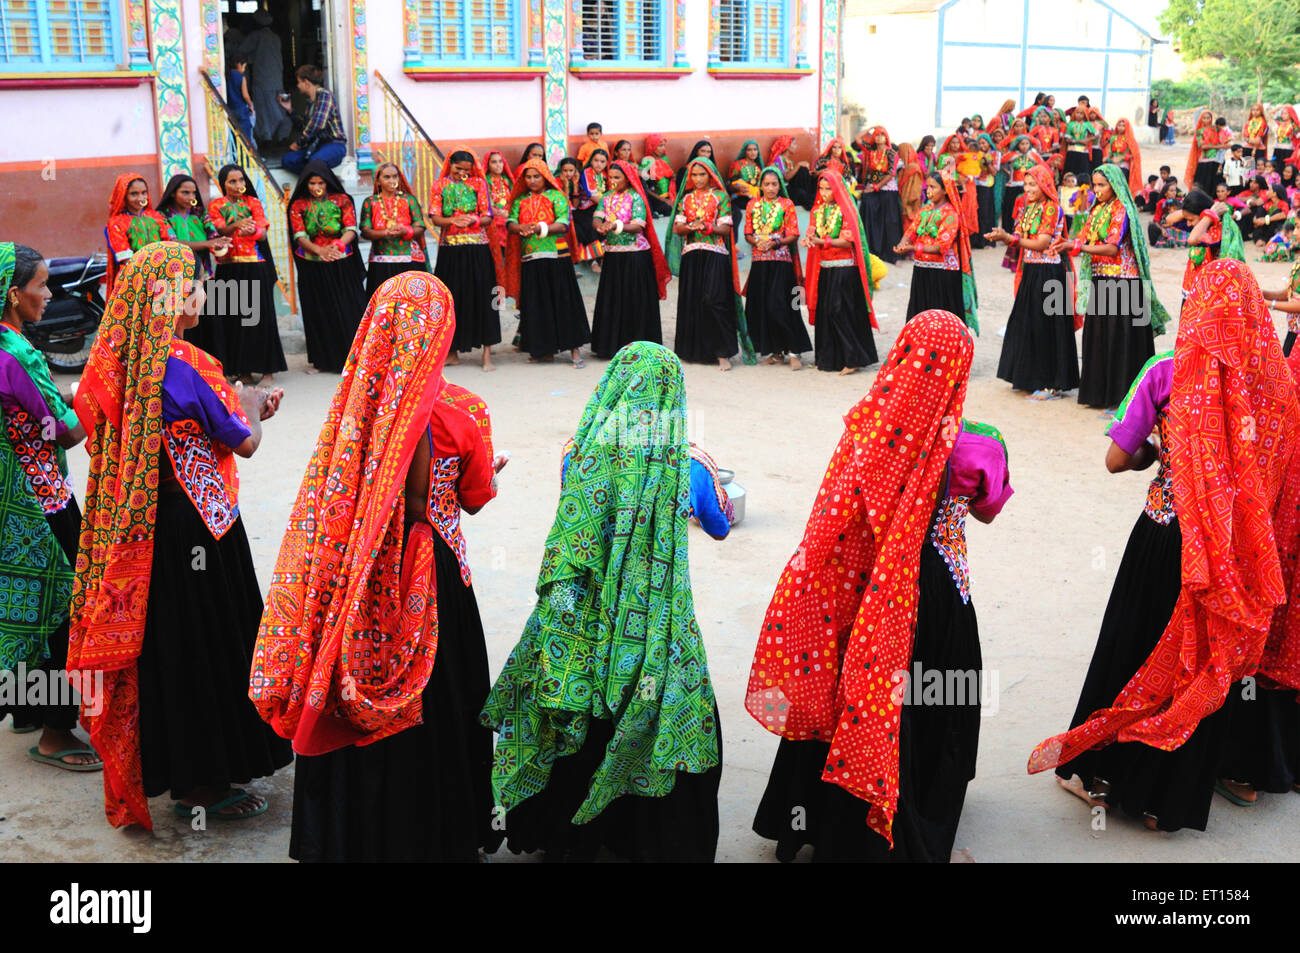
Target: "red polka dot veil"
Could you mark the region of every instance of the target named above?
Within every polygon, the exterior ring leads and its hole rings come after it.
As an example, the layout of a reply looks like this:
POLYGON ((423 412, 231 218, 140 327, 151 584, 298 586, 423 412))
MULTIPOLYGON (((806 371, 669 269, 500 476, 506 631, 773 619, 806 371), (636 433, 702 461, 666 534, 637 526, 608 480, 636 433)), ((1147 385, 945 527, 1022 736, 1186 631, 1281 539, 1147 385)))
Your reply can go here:
POLYGON ((766 729, 791 740, 822 740, 832 745, 822 778, 871 803, 868 826, 892 842, 891 830, 898 798, 900 716, 916 621, 920 551, 944 482, 946 466, 960 423, 973 351, 973 338, 961 318, 933 309, 917 315, 905 325, 868 394, 845 418, 845 430, 829 463, 799 547, 783 571, 763 622, 747 689, 746 708, 766 729))

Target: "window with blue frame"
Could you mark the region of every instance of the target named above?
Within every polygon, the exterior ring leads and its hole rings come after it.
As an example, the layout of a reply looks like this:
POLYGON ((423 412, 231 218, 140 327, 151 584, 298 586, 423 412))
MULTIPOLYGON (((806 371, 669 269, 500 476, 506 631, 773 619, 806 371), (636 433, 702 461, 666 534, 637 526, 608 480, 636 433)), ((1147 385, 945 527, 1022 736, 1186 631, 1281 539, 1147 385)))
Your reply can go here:
POLYGON ((517 66, 520 60, 519 39, 521 28, 522 0, 419 0, 419 49, 425 63, 430 66, 517 66))
POLYGON ((0 72, 29 71, 103 71, 116 69, 121 59, 120 0, 0 0, 0 72))
POLYGON ((781 67, 788 66, 787 36, 791 31, 791 7, 794 0, 719 0, 718 15, 719 62, 736 65, 763 65, 781 67))
POLYGON ((667 0, 581 0, 581 49, 585 61, 622 65, 664 64, 666 58, 667 0))

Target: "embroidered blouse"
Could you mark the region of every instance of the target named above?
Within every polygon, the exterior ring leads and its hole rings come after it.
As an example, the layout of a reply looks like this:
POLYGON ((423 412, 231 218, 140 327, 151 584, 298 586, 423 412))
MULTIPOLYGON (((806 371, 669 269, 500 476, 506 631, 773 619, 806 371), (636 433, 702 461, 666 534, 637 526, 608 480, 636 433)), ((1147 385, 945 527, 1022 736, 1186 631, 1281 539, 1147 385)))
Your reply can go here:
MULTIPOLYGON (((779 238, 798 237, 799 229, 796 209, 791 200, 778 195, 775 201, 760 197, 751 201, 745 211, 745 234, 757 237, 770 237, 775 236, 779 238)), ((786 245, 779 245, 767 251, 753 250, 754 261, 792 261, 791 248, 786 245)))
MULTIPOLYGON (((1023 238, 1030 239, 1047 235, 1054 241, 1059 239, 1064 235, 1065 217, 1059 204, 1046 200, 1026 204, 1015 226, 1015 232, 1023 238)), ((1020 261, 1021 265, 1034 264, 1056 264, 1061 261, 1059 253, 1052 253, 1050 243, 1047 249, 1037 251, 1022 247, 1020 261)))
MULTIPOLYGON (((843 214, 837 203, 831 202, 816 205, 810 217, 810 235, 830 239, 839 238, 854 243, 858 242, 858 237, 844 220, 843 214)), ((856 265, 852 247, 827 246, 820 247, 820 267, 848 267, 856 265)))
POLYGON ((1158 524, 1167 525, 1175 518, 1172 477, 1166 427, 1173 372, 1173 351, 1151 357, 1139 374, 1106 434, 1126 452, 1134 455, 1154 430, 1160 443, 1156 475, 1149 484, 1144 513, 1158 524))
POLYGON ((208 207, 209 217, 218 230, 251 218, 256 227, 254 234, 247 235, 236 232, 230 235, 231 245, 227 254, 218 260, 218 265, 223 264, 258 262, 265 260, 257 243, 265 237, 269 226, 262 207, 258 199, 245 195, 235 199, 222 196, 212 200, 208 207))
POLYGON ((970 601, 970 585, 965 526, 968 511, 990 520, 997 515, 1014 492, 1010 484, 1006 448, 997 429, 989 425, 963 420, 947 465, 947 493, 937 506, 929 540, 944 559, 964 604, 970 601))
POLYGON ((1132 246, 1127 217, 1122 204, 1115 197, 1106 202, 1097 203, 1090 212, 1082 233, 1082 241, 1086 244, 1112 244, 1118 246, 1119 252, 1116 256, 1092 255, 1092 267, 1094 276, 1132 278, 1139 277, 1136 259, 1132 246))
POLYGON ((1222 225, 1220 219, 1210 211, 1202 213, 1201 220, 1208 219, 1211 223, 1200 244, 1189 247, 1182 283, 1182 295, 1185 300, 1190 294, 1193 283, 1201 267, 1218 258, 1222 237, 1222 225))
POLYGON ((533 259, 554 258, 568 254, 567 235, 570 213, 570 203, 560 191, 552 189, 546 189, 537 193, 524 193, 514 200, 508 220, 521 224, 543 223, 547 224, 547 233, 521 238, 522 262, 533 259))
MULTIPOLYGON (((620 193, 608 192, 603 195, 593 215, 593 219, 602 219, 611 223, 636 224, 646 228, 648 216, 644 201, 634 189, 629 188, 620 193)), ((650 245, 643 231, 635 233, 610 231, 603 236, 604 251, 616 253, 649 250, 650 245)))
POLYGON ((447 383, 431 412, 427 435, 431 451, 427 513, 430 524, 456 555, 464 585, 469 586, 472 582, 465 540, 461 530, 461 510, 466 507, 478 509, 495 497, 497 491, 492 463, 493 459, 491 423, 486 404, 478 395, 458 385, 447 383))
POLYGON ((699 250, 728 254, 727 232, 732 224, 729 199, 723 191, 712 189, 693 189, 681 198, 679 215, 675 218, 678 224, 699 220, 705 223, 704 230, 689 232, 685 237, 683 253, 699 250))
MULTIPOLYGON (((315 245, 333 244, 350 230, 355 234, 357 227, 352 201, 345 195, 328 194, 322 198, 303 198, 292 202, 289 212, 295 241, 294 254, 307 260, 320 261, 319 257, 298 245, 296 239, 306 237, 315 245)), ((356 244, 355 240, 342 247, 345 256, 355 253, 356 244)))
POLYGON ((481 218, 492 213, 485 180, 475 177, 461 183, 448 177, 437 179, 431 188, 429 207, 430 216, 451 217, 460 214, 468 214, 475 219, 469 226, 441 225, 440 243, 447 245, 487 244, 486 232, 480 222, 481 218))
POLYGON ((32 492, 46 513, 55 513, 65 508, 73 496, 64 452, 56 439, 78 425, 76 414, 64 401, 53 382, 43 356, 22 334, 4 325, 0 325, 0 405, 5 431, 32 492))
POLYGON ((928 203, 923 206, 918 216, 909 226, 905 236, 906 240, 914 246, 913 258, 916 267, 930 267, 948 270, 960 270, 960 264, 956 243, 959 232, 959 222, 956 209, 948 201, 937 207, 928 203), (922 250, 924 245, 938 245, 940 250, 937 255, 922 250))
POLYGON ((155 242, 173 239, 173 234, 169 224, 162 214, 153 209, 146 208, 138 215, 123 213, 112 215, 109 219, 105 230, 108 246, 116 261, 122 263, 130 259, 134 253, 144 246, 155 242))
POLYGON ((425 254, 421 244, 413 239, 413 227, 426 225, 420 205, 414 196, 404 193, 399 193, 389 196, 384 194, 368 196, 363 202, 359 225, 364 228, 383 229, 395 224, 411 231, 405 233, 407 237, 392 237, 372 241, 369 261, 373 263, 425 262, 425 254))
POLYGON ((898 153, 894 148, 883 149, 873 148, 863 150, 861 162, 864 184, 878 186, 880 191, 898 191, 897 174, 899 166, 898 153))

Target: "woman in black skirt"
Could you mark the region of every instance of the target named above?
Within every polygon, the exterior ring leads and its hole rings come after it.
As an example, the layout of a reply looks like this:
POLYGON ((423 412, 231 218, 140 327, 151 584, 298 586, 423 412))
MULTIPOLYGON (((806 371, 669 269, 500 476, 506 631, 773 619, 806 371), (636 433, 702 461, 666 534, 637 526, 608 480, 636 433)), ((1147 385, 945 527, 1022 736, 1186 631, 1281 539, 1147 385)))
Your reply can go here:
POLYGON ((985 523, 995 518, 1011 495, 1005 445, 994 427, 960 420, 974 346, 969 330, 956 315, 931 310, 906 323, 868 395, 845 417, 846 430, 833 454, 796 555, 786 567, 765 617, 748 684, 745 707, 764 728, 782 737, 752 829, 776 844, 776 858, 789 862, 804 845, 813 845, 813 862, 950 862, 968 782, 974 777, 980 725, 982 662, 966 564, 965 518, 968 511, 985 523), (842 592, 833 616, 826 615, 824 592, 832 588, 842 592), (821 656, 839 652, 840 664, 820 664, 821 656), (873 541, 870 526, 895 527, 873 541))
POLYGON ((899 158, 884 127, 876 125, 865 132, 861 140, 861 220, 864 227, 867 245, 881 261, 893 264, 899 259, 893 249, 901 240, 904 232, 898 180, 899 158))
POLYGON ((689 517, 693 511, 716 539, 728 536, 726 493, 695 458, 686 436, 687 407, 682 363, 662 345, 636 341, 611 359, 579 422, 565 466, 556 517, 546 541, 535 608, 483 706, 482 721, 498 732, 493 772, 494 793, 506 812, 506 834, 510 851, 544 850, 547 862, 595 860, 602 847, 630 861, 713 862, 719 833, 717 796, 723 755, 717 706, 700 626, 695 617, 687 552, 689 517), (635 511, 637 519, 614 518, 635 511))
POLYGON ((556 351, 569 350, 575 369, 585 366, 579 348, 590 340, 591 333, 570 253, 570 205, 560 185, 541 159, 526 161, 517 174, 511 196, 506 254, 507 294, 518 303, 520 347, 530 354, 529 363, 553 361, 556 351))
POLYGON ((1293 348, 1297 334, 1300 330, 1300 260, 1291 265, 1286 287, 1278 291, 1261 291, 1266 300, 1273 302, 1272 307, 1281 314, 1285 315, 1287 323, 1287 333, 1283 341, 1283 356, 1289 356, 1293 348))
POLYGON ((913 253, 914 265, 906 316, 907 320, 924 311, 937 309, 964 316, 967 323, 977 333, 975 284, 971 268, 968 229, 964 222, 955 180, 949 172, 931 171, 926 178, 927 202, 894 251, 901 255, 913 253))
POLYGON ((291 198, 288 213, 289 229, 295 244, 294 258, 298 277, 298 287, 310 372, 341 373, 367 299, 365 288, 366 273, 357 248, 357 225, 353 201, 327 165, 315 159, 304 168, 291 198))
POLYGON ((982 132, 974 141, 980 162, 980 172, 974 179, 973 186, 976 192, 978 229, 972 235, 972 248, 985 246, 987 240, 985 236, 998 225, 999 217, 997 206, 997 178, 1000 171, 1000 157, 990 135, 982 132), (979 237, 979 244, 974 240, 979 237))
POLYGON ((792 135, 781 135, 770 148, 767 165, 778 169, 787 183, 787 191, 792 201, 796 204, 810 210, 815 199, 815 187, 808 161, 795 159, 797 141, 792 135))
POLYGON ((491 346, 501 342, 500 318, 495 293, 496 271, 485 227, 492 219, 492 210, 486 181, 474 155, 462 149, 451 153, 443 164, 440 176, 431 187, 429 218, 441 231, 434 272, 452 294, 455 304, 455 335, 447 364, 459 365, 459 353, 482 347, 482 369, 487 371, 495 370, 491 357, 491 346))
POLYGON ((270 384, 274 374, 288 369, 279 334, 274 295, 277 273, 267 235, 269 227, 265 212, 242 166, 226 165, 218 172, 217 181, 222 194, 208 205, 209 217, 218 231, 232 240, 225 254, 214 248, 217 259, 213 299, 203 322, 187 332, 186 339, 219 361, 227 374, 251 384, 253 374, 263 374, 262 380, 270 384))
POLYGON ((398 165, 385 161, 376 168, 374 193, 363 201, 359 222, 361 234, 372 243, 366 279, 366 301, 389 278, 406 271, 428 271, 428 259, 425 241, 426 224, 420 204, 398 165))
POLYGON ((1057 238, 1050 250, 1078 257, 1075 308, 1085 317, 1078 403, 1091 407, 1116 408, 1146 361, 1154 354, 1154 336, 1163 333, 1168 316, 1157 299, 1151 282, 1147 238, 1143 233, 1123 169, 1111 164, 1102 164, 1092 176, 1094 203, 1078 239, 1057 238))
POLYGON ((594 228, 601 237, 605 250, 604 267, 601 272, 591 329, 592 353, 610 359, 623 345, 639 340, 662 343, 659 301, 666 297, 669 269, 650 219, 646 197, 635 167, 629 162, 616 159, 608 174, 609 187, 594 212, 594 228))
POLYGON ((490 421, 482 398, 443 379, 443 363, 452 339, 452 301, 444 285, 429 275, 405 272, 379 288, 360 326, 346 376, 335 393, 282 543, 254 658, 251 692, 260 714, 297 749, 290 856, 303 862, 477 861, 480 849, 494 850, 502 835, 493 831, 491 733, 476 721, 489 685, 487 655, 461 524, 461 512, 475 514, 496 495, 496 475, 506 464, 492 449, 490 421), (320 507, 327 480, 335 503, 344 502, 357 519, 333 520, 320 507), (318 611, 334 597, 355 607, 350 618, 318 611), (294 690, 318 679, 329 684, 316 696, 294 690), (386 461, 372 476, 364 463, 368 458, 386 461), (338 426, 346 414, 356 426, 338 426))
POLYGON ((173 813, 191 825, 250 818, 266 811, 266 800, 236 785, 271 774, 291 761, 290 747, 261 722, 248 697, 248 677, 262 600, 239 510, 235 456, 249 457, 259 448, 263 421, 276 414, 283 391, 228 386, 219 363, 173 334, 198 322, 205 301, 191 250, 172 242, 144 247, 123 270, 77 395, 77 415, 90 425, 87 447, 90 458, 77 590, 73 599, 69 669, 105 669, 104 710, 94 713, 83 703, 83 718, 105 763, 106 810, 111 824, 152 826, 147 799, 171 792, 173 813), (108 627, 95 607, 123 592, 135 592, 108 627), (113 529, 130 525, 129 535, 113 529))
POLYGON ((1039 164, 1025 177, 1025 206, 1013 235, 997 227, 986 236, 992 243, 1004 242, 1017 253, 1014 300, 1001 350, 997 376, 1011 384, 1013 390, 1028 391, 1031 400, 1059 399, 1062 391, 1079 386, 1078 362, 1074 333, 1076 328, 1069 272, 1060 255, 1051 251, 1049 246, 1064 234, 1065 220, 1050 170, 1039 164))
POLYGON ((754 247, 754 256, 743 292, 746 299, 746 319, 756 353, 769 355, 765 363, 776 364, 787 358, 793 371, 802 368, 801 355, 813 348, 796 299, 796 288, 803 283, 798 250, 799 228, 795 206, 785 194, 785 184, 778 170, 770 167, 762 171, 759 183, 760 194, 747 205, 744 226, 745 239, 754 247))
MULTIPOLYGON (((65 671, 69 636, 68 615, 79 542, 81 513, 66 474, 65 449, 81 444, 86 434, 74 411, 63 401, 44 358, 23 333, 25 326, 39 322, 50 299, 48 269, 40 252, 24 245, 0 242, 0 410, 6 430, 0 439, 0 518, 7 538, 24 544, 6 546, 0 556, 0 567, 6 604, 15 609, 0 616, 0 671, 20 673, 19 665, 45 674, 48 686, 68 690, 65 671)), ((14 734, 42 731, 38 743, 26 752, 34 761, 71 771, 99 771, 104 763, 92 749, 72 733, 77 724, 77 707, 69 690, 66 705, 47 697, 44 704, 0 705, 0 720, 11 713, 14 734)))
MULTIPOLYGON (((709 159, 697 158, 686 166, 686 188, 678 194, 666 253, 671 270, 680 277, 674 351, 683 361, 703 363, 716 362, 721 371, 731 370, 730 358, 738 352, 738 315, 742 317, 729 201, 723 181, 709 159)), ((753 362, 747 335, 743 335, 748 363, 753 362)))
POLYGON ((870 294, 869 249, 864 245, 862 224, 857 213, 857 207, 839 175, 832 171, 824 171, 818 177, 818 197, 811 214, 809 232, 802 242, 808 249, 807 301, 810 321, 815 329, 815 361, 819 370, 850 374, 879 360, 871 330, 876 324, 870 294))

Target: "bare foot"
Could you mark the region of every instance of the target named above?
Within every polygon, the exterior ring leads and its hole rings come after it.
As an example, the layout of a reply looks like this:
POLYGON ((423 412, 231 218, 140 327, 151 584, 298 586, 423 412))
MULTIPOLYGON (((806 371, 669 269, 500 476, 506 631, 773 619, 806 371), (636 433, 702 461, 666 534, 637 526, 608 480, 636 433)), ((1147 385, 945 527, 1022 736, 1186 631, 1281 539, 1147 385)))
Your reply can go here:
POLYGON ((275 380, 275 374, 264 374, 257 383, 260 385, 265 384, 272 384, 275 380))
POLYGON ((455 351, 451 351, 448 355, 445 363, 450 366, 457 366, 461 363, 460 361, 459 354, 455 351))
POLYGON ((1220 778, 1220 784, 1239 799, 1253 803, 1257 800, 1258 793, 1252 785, 1245 783, 1224 778, 1220 778))
MULTIPOLYGON (((90 747, 87 743, 76 737, 71 730, 54 729, 45 727, 38 744, 39 753, 48 757, 58 752, 76 749, 86 749, 90 747)), ((67 764, 74 765, 100 764, 101 759, 91 751, 83 753, 70 754, 58 759, 67 764)))
POLYGON ((304 373, 308 375, 315 375, 320 373, 319 369, 318 369, 311 365, 307 365, 304 369, 304 373))
POLYGON ((791 354, 789 360, 791 370, 796 371, 801 370, 803 366, 801 361, 798 356, 791 354))
POLYGON ((1082 780, 1078 775, 1074 775, 1067 781, 1058 775, 1056 780, 1063 790, 1079 798, 1092 807, 1107 806, 1106 800, 1094 798, 1087 790, 1082 780))
POLYGON ((1145 827, 1150 831, 1156 832, 1159 831, 1158 824, 1158 818, 1154 815, 1148 813, 1144 814, 1143 821, 1145 827))
POLYGON ((862 369, 858 367, 845 367, 839 372, 839 376, 844 376, 852 374, 857 372, 862 369))
POLYGON ((719 371, 732 371, 732 366, 729 360, 725 358, 719 358, 718 361, 719 371))
POLYGON ((763 363, 767 365, 775 365, 781 362, 777 355, 770 355, 763 363))

